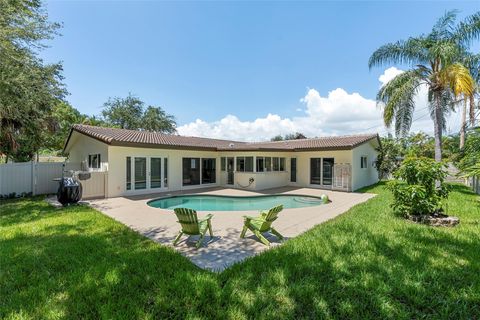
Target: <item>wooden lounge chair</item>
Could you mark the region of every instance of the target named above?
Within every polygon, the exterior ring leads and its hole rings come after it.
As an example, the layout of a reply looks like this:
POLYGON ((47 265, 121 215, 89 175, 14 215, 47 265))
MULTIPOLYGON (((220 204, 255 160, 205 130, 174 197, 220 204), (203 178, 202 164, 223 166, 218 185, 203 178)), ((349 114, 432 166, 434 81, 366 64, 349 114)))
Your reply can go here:
POLYGON ((247 229, 251 230, 259 239, 262 243, 268 246, 271 243, 261 234, 264 232, 270 232, 277 236, 281 241, 284 237, 270 225, 277 219, 277 217, 279 212, 283 210, 283 204, 278 206, 274 207, 269 210, 261 211, 260 215, 256 217, 244 216, 244 226, 240 237, 244 239, 247 229))
POLYGON ((196 248, 198 249, 202 243, 205 233, 209 230, 210 237, 214 236, 213 235, 211 224, 212 214, 208 214, 204 219, 198 220, 197 213, 196 211, 191 209, 185 208, 175 208, 174 211, 182 228, 177 236, 174 241, 174 246, 176 245, 184 233, 185 234, 190 236, 193 235, 200 235, 200 237, 196 244, 196 248))

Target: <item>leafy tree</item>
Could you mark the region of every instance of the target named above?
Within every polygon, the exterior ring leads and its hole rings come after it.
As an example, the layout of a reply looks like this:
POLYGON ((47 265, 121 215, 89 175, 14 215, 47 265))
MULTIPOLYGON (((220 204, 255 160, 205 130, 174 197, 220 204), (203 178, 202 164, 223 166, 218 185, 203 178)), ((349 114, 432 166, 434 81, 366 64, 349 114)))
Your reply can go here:
POLYGON ((53 38, 60 25, 49 21, 40 1, 36 0, 20 0, 14 1, 0 0, 0 153, 5 154, 7 158, 17 161, 26 161, 31 159, 42 145, 42 133, 49 128, 47 119, 51 109, 67 93, 62 83, 62 64, 45 64, 38 56, 38 51, 46 47, 43 41, 53 38))
POLYGON ((142 122, 142 126, 141 124, 142 129, 155 132, 159 132, 172 134, 176 132, 176 126, 175 117, 166 113, 161 107, 148 106, 143 115, 142 122))
POLYGON ((383 179, 389 178, 394 171, 398 168, 405 152, 401 143, 392 137, 391 136, 387 137, 381 137, 381 147, 377 148, 378 155, 376 161, 376 167, 379 173, 380 178, 383 179))
POLYGON ((399 169, 394 174, 395 180, 388 183, 389 190, 393 193, 394 199, 393 205, 394 211, 405 216, 432 215, 442 213, 443 200, 447 199, 449 192, 449 187, 444 181, 447 175, 444 164, 429 158, 421 157, 408 157, 403 162, 399 169))
POLYGON ((297 132, 293 133, 287 134, 285 136, 279 135, 276 136, 272 138, 271 137, 271 141, 279 141, 290 140, 307 139, 307 138, 304 134, 297 132))
POLYGON ((76 109, 69 104, 61 101, 52 108, 51 113, 48 120, 49 122, 50 129, 44 133, 44 141, 42 146, 44 150, 58 153, 63 149, 66 138, 67 138, 71 128, 75 124, 84 123, 88 116, 83 115, 76 109))
POLYGON ((111 98, 103 105, 103 109, 102 114, 107 124, 124 129, 139 129, 141 126, 141 120, 143 117, 143 111, 144 103, 138 98, 130 94, 126 98, 122 98, 118 97, 111 98))
POLYGON ((426 85, 428 89, 428 105, 434 125, 435 149, 435 161, 442 161, 442 136, 445 125, 445 117, 452 108, 456 98, 461 95, 469 98, 473 95, 475 84, 468 68, 461 64, 462 60, 467 55, 469 43, 480 36, 480 12, 468 17, 462 22, 456 24, 456 11, 450 11, 438 20, 430 33, 388 44, 382 46, 373 53, 369 60, 369 67, 384 65, 388 63, 399 64, 410 64, 412 68, 397 76, 382 87, 377 96, 377 101, 383 105, 383 116, 385 124, 389 128, 395 121, 395 130, 398 135, 404 135, 410 130, 415 104, 415 97, 421 86, 426 85))
POLYGON ((137 130, 137 129, 151 131, 166 133, 176 133, 176 124, 174 116, 167 114, 161 107, 149 106, 145 109, 145 103, 137 97, 130 94, 125 98, 121 98, 117 97, 111 98, 104 104, 104 109, 102 113, 106 126, 120 127, 118 128, 137 130))
POLYGON ((480 129, 478 128, 471 131, 466 140, 465 148, 462 150, 463 152, 458 163, 458 166, 466 176, 480 176, 480 129))

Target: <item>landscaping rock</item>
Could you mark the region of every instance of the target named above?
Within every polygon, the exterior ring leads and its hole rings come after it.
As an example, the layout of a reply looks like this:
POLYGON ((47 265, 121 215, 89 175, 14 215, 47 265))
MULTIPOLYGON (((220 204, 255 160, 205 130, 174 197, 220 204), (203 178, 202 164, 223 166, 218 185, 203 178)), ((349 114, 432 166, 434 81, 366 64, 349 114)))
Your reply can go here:
POLYGON ((460 221, 458 217, 449 216, 443 215, 434 215, 436 216, 426 215, 416 216, 410 215, 408 218, 412 221, 419 223, 422 223, 431 226, 436 226, 453 227, 459 224, 460 221))

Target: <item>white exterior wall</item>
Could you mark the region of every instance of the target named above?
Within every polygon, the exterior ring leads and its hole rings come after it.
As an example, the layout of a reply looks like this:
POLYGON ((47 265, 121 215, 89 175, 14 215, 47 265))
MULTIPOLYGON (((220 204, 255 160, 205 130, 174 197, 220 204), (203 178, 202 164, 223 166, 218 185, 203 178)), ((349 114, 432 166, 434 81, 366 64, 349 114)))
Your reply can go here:
POLYGON ((337 164, 342 163, 346 164, 350 164, 352 160, 352 150, 339 150, 335 151, 318 151, 300 152, 296 152, 292 153, 292 157, 297 157, 297 184, 290 184, 293 186, 299 186, 315 188, 331 188, 331 186, 325 186, 313 184, 310 183, 310 158, 334 158, 334 163, 337 164))
MULTIPOLYGON (((87 160, 89 154, 101 153, 102 168, 108 171, 106 186, 106 197, 141 194, 192 189, 217 186, 226 186, 250 190, 260 190, 285 186, 293 186, 331 189, 331 186, 310 184, 310 158, 333 158, 335 164, 350 164, 352 173, 351 182, 353 190, 378 182, 377 170, 372 166, 372 162, 376 159, 377 153, 375 149, 378 144, 376 140, 363 144, 352 150, 291 152, 273 152, 239 151, 232 152, 218 151, 201 151, 130 147, 110 146, 74 131, 69 146, 69 161, 78 163, 87 160), (183 186, 182 158, 216 158, 216 183, 187 186, 183 186), (131 157, 132 164, 135 157, 147 157, 147 189, 133 190, 134 170, 132 170, 132 190, 126 190, 126 157, 131 157), (149 175, 150 157, 168 158, 168 188, 161 188, 149 189, 149 175), (254 172, 234 172, 234 178, 235 184, 231 186, 227 185, 227 171, 221 171, 221 157, 232 158, 240 157, 254 157, 254 172), (285 171, 256 172, 256 164, 255 157, 285 157, 285 171), (297 158, 297 182, 290 182, 290 162, 292 158, 297 158), (360 169, 360 159, 361 155, 366 155, 368 160, 368 169, 360 169), (251 177, 255 180, 251 185, 248 184, 251 177)), ((162 159, 162 182, 163 180, 164 163, 162 159)), ((233 169, 236 171, 236 161, 233 169)))
POLYGON ((108 145, 97 140, 84 135, 74 131, 71 136, 70 141, 68 145, 69 149, 65 152, 69 153, 68 160, 69 162, 79 164, 83 161, 88 161, 88 156, 91 154, 100 154, 101 164, 101 169, 92 169, 92 171, 104 171, 108 170, 108 162, 109 158, 108 149, 108 145))
MULTIPOLYGON (((151 148, 135 148, 129 147, 109 146, 108 150, 109 154, 109 168, 107 197, 112 197, 124 195, 129 195, 142 194, 166 191, 186 190, 190 189, 219 186, 220 176, 220 158, 217 151, 202 151, 178 150, 151 148), (126 158, 130 156, 133 163, 135 157, 147 157, 147 173, 149 170, 149 157, 168 158, 168 188, 162 188, 135 190, 126 190, 126 158), (216 183, 208 184, 202 184, 191 186, 183 186, 182 158, 216 158, 216 183)), ((164 164, 162 160, 162 175, 163 177, 164 164)), ((132 171, 132 184, 133 182, 134 171, 132 171)))
MULTIPOLYGON (((294 152, 272 152, 236 151, 234 152, 219 152, 220 157, 226 157, 224 158, 232 157, 236 159, 236 157, 254 157, 254 172, 236 172, 236 161, 235 163, 234 172, 235 170, 234 179, 235 184, 232 187, 248 190, 261 190, 290 185, 290 159, 293 153, 294 152), (274 157, 285 158, 285 171, 256 172, 256 157, 274 157), (256 180, 249 186, 249 180, 252 177, 256 180)), ((227 181, 227 171, 221 171, 220 173, 222 186, 225 186, 227 181)))
POLYGON ((368 143, 363 144, 353 149, 352 162, 352 189, 356 190, 365 186, 371 185, 379 181, 378 172, 372 163, 376 160, 378 153, 375 149, 379 146, 377 140, 373 140, 368 143), (367 156, 367 168, 361 168, 361 156, 367 156))

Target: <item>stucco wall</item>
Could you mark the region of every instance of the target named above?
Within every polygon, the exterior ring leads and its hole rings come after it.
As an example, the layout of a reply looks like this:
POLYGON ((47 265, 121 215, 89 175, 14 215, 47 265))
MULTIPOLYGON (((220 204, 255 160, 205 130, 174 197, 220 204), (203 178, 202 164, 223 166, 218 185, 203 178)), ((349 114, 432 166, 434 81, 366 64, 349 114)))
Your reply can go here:
MULTIPOLYGON (((155 192, 166 191, 165 189, 126 190, 126 159, 128 156, 132 157, 132 162, 134 157, 155 157, 168 158, 168 191, 193 189, 198 188, 216 186, 220 185, 220 158, 217 151, 200 151, 178 150, 159 149, 149 148, 138 148, 111 146, 109 148, 109 160, 110 158, 109 171, 108 197, 149 193, 155 192), (183 186, 182 162, 182 158, 216 158, 216 183, 210 184, 203 184, 191 186, 183 186)), ((164 170, 162 161, 162 171, 164 170)))
POLYGON ((309 187, 316 188, 325 188, 324 186, 312 184, 310 182, 310 158, 334 158, 334 163, 351 163, 352 150, 340 150, 338 151, 320 151, 300 152, 296 152, 292 155, 297 157, 297 181, 296 185, 309 187))
POLYGON ((378 176, 378 172, 372 163, 376 160, 378 153, 375 149, 379 146, 375 139, 370 142, 363 144, 354 149, 353 148, 352 175, 352 187, 354 191, 358 189, 375 183, 379 180, 378 176), (367 168, 361 168, 361 156, 367 156, 367 168))
POLYGON ((71 136, 67 151, 69 154, 68 161, 72 163, 79 164, 83 161, 88 161, 88 155, 93 154, 100 154, 101 162, 101 168, 97 171, 104 171, 108 170, 109 155, 108 152, 108 145, 97 140, 84 135, 74 131, 71 136))
MULTIPOLYGON (((310 184, 310 158, 334 158, 335 164, 348 163, 352 168, 352 189, 355 190, 364 186, 372 184, 378 181, 377 170, 371 165, 377 155, 375 149, 377 142, 373 140, 358 147, 353 150, 323 151, 293 152, 261 152, 249 151, 227 152, 205 151, 178 150, 151 148, 139 148, 112 146, 105 144, 74 131, 69 144, 69 161, 78 163, 88 159, 88 154, 100 153, 102 164, 109 170, 106 197, 151 193, 165 191, 185 190, 213 186, 227 186, 227 171, 221 171, 221 157, 234 157, 242 156, 285 157, 285 171, 256 172, 256 162, 254 158, 254 172, 235 172, 235 183, 232 187, 241 188, 248 185, 251 176, 256 180, 245 189, 260 190, 277 187, 288 186, 295 186, 319 188, 330 188, 330 186, 314 185, 310 184), (149 157, 168 158, 168 188, 133 190, 126 190, 126 157, 132 157, 132 163, 135 157, 147 157, 147 177, 149 169, 149 157), (202 184, 191 186, 183 186, 182 161, 184 157, 199 158, 216 158, 216 183, 210 184, 202 184), (290 182, 290 162, 292 158, 297 158, 297 182, 290 182), (368 168, 360 169, 360 158, 363 154, 367 156, 368 168)), ((162 160, 162 175, 164 163, 162 160)), ((134 173, 132 170, 132 183, 134 173)))

